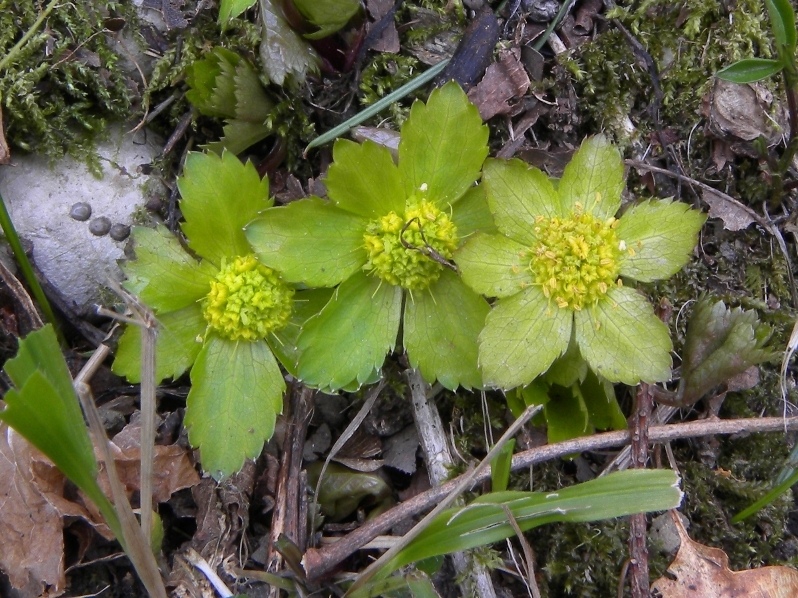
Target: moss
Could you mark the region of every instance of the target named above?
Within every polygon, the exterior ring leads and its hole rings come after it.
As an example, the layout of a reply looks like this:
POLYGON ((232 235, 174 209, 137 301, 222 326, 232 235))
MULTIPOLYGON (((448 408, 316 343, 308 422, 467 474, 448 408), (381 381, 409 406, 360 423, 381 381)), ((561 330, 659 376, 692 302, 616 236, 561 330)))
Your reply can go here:
MULTIPOLYGON (((0 74, 0 94, 8 141, 17 148, 53 157, 60 157, 67 153, 79 159, 87 160, 94 173, 99 174, 102 170, 93 155, 94 139, 105 131, 109 120, 130 118, 137 98, 120 66, 121 58, 112 48, 112 38, 105 28, 104 20, 110 16, 123 16, 127 27, 135 27, 136 19, 132 5, 113 2, 101 4, 81 3, 70 4, 68 11, 62 8, 53 10, 0 74)), ((0 56, 7 56, 11 48, 33 27, 43 8, 38 2, 4 2, 0 15, 0 56)))
MULTIPOLYGON (((771 51, 767 19, 761 0, 739 0, 731 10, 715 0, 684 1, 675 3, 668 0, 646 0, 635 4, 626 3, 607 14, 623 23, 655 60, 660 76, 663 95, 661 119, 689 129, 697 119, 701 98, 708 90, 713 74, 734 61, 747 57, 770 57, 771 51)), ((622 34, 611 28, 592 42, 585 44, 572 55, 563 59, 574 76, 581 104, 600 128, 610 127, 615 133, 620 133, 617 127, 611 128, 621 113, 651 119, 645 112, 650 106, 653 93, 648 74, 622 34)))
MULTIPOLYGON (((417 76, 420 68, 420 61, 414 57, 384 53, 376 55, 363 70, 359 86, 362 93, 361 102, 363 106, 369 106, 417 76)), ((409 104, 405 102, 394 102, 389 106, 388 111, 396 127, 400 127, 409 114, 409 104)))

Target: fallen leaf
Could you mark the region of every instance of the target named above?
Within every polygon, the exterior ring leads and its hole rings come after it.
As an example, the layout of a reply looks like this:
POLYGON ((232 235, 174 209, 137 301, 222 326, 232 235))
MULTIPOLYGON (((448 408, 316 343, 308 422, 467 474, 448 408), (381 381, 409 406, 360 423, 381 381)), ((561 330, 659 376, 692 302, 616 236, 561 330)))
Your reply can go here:
POLYGON ((709 215, 710 218, 720 218, 723 222, 724 228, 730 231, 738 231, 746 228, 757 220, 755 213, 751 209, 744 205, 730 200, 728 196, 705 189, 702 195, 702 199, 710 206, 709 215))
POLYGON ((736 572, 730 570, 728 566, 728 557, 722 550, 700 544, 691 540, 675 511, 671 511, 681 542, 679 551, 667 572, 669 577, 663 577, 655 581, 651 587, 652 595, 664 598, 764 598, 790 598, 798 595, 798 571, 789 567, 781 566, 773 566, 736 572))
MULTIPOLYGON (((191 487, 199 483, 200 478, 190 458, 189 450, 176 444, 164 446, 156 444, 153 468, 153 496, 156 502, 166 502, 175 491, 191 487)), ((118 474, 129 495, 140 489, 140 424, 136 422, 129 424, 112 439, 111 450, 114 455, 118 474)), ((100 481, 104 491, 110 492, 103 474, 100 481)))
POLYGON ((518 49, 502 52, 499 62, 495 63, 488 67, 484 77, 476 87, 469 91, 468 97, 478 108, 482 119, 486 121, 495 115, 509 113, 512 109, 510 100, 523 96, 529 88, 530 80, 520 60, 520 53, 518 49))
POLYGON ((0 477, 4 482, 0 487, 0 536, 3 546, 0 552, 0 568, 8 577, 10 584, 24 596, 40 596, 46 590, 51 597, 61 595, 65 589, 63 516, 90 518, 89 513, 79 505, 64 498, 65 477, 46 457, 5 424, 0 424, 0 477))
POLYGON ((720 79, 716 79, 710 98, 709 113, 709 127, 713 134, 722 139, 751 141, 761 136, 769 138, 778 137, 778 128, 769 117, 766 110, 772 101, 763 86, 756 84, 737 84, 720 79))

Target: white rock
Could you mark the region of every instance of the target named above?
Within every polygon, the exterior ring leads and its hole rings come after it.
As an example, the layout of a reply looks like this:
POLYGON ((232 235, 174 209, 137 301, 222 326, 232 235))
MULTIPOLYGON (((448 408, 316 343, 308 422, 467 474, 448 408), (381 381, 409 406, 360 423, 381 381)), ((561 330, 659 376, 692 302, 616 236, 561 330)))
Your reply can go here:
POLYGON ((131 126, 113 126, 108 141, 98 146, 97 152, 104 170, 103 179, 97 179, 82 162, 67 157, 52 164, 44 157, 14 153, 12 164, 0 167, 0 191, 19 235, 33 244, 33 259, 42 273, 55 288, 80 311, 86 313, 100 298, 108 279, 121 280, 122 274, 117 261, 124 257, 123 251, 126 241, 114 241, 110 235, 94 236, 89 229, 91 221, 99 217, 106 217, 114 224, 132 225, 135 212, 143 210, 148 198, 163 189, 157 179, 140 173, 140 165, 151 163, 162 147, 162 142, 150 133, 139 132, 133 135, 126 132, 131 126), (70 208, 77 202, 87 202, 92 208, 91 219, 82 222, 70 218, 70 208))

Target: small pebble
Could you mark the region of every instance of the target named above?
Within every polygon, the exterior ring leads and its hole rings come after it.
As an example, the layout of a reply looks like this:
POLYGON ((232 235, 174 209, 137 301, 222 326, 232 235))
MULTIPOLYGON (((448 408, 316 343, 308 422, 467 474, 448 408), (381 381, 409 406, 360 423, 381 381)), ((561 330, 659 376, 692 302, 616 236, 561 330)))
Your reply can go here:
POLYGON ((83 202, 77 202, 71 206, 70 210, 69 215, 72 219, 79 221, 85 221, 89 219, 91 215, 92 211, 90 204, 83 202))
POLYGON ((111 222, 108 218, 103 216, 103 217, 94 218, 89 224, 89 230, 93 235, 98 236, 103 236, 107 234, 111 228, 111 222))
POLYGON ((124 241, 129 236, 130 232, 130 226, 118 223, 111 226, 109 234, 112 239, 116 241, 124 241))

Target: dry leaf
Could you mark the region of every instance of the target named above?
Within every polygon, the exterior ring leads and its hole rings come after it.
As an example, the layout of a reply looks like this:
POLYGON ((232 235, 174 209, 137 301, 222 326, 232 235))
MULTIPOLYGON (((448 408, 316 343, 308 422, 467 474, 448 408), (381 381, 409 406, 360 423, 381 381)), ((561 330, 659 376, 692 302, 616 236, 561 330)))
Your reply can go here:
POLYGON ((482 119, 486 121, 497 114, 505 114, 511 112, 512 108, 509 102, 514 98, 521 98, 529 88, 530 80, 520 60, 520 52, 517 48, 502 53, 498 62, 489 66, 484 77, 476 87, 469 91, 468 97, 478 108, 482 119))
POLYGON ((693 541, 689 537, 675 511, 671 511, 681 542, 680 549, 668 570, 668 576, 656 580, 652 586, 652 595, 665 598, 787 598, 798 596, 798 571, 785 566, 774 566, 737 572, 731 571, 728 566, 728 557, 722 550, 706 546, 693 541))
MULTIPOLYGON (((189 452, 186 448, 175 444, 165 446, 156 444, 153 468, 153 495, 156 502, 166 502, 173 493, 179 490, 191 487, 199 483, 200 478, 190 458, 189 452)), ((140 424, 136 422, 129 424, 112 439, 111 448, 115 458, 117 471, 120 479, 128 492, 128 496, 139 490, 140 482, 140 424)), ((109 492, 106 479, 103 474, 100 479, 101 486, 105 492, 109 492)))
POLYGON ((742 204, 729 200, 728 196, 704 189, 702 199, 710 206, 709 215, 712 218, 720 218, 723 222, 724 228, 730 231, 738 231, 746 228, 757 220, 754 211, 742 204))
POLYGON ((751 141, 761 136, 771 140, 778 137, 778 128, 768 115, 767 109, 773 100, 764 87, 758 84, 745 85, 732 83, 721 79, 716 79, 710 98, 709 113, 709 128, 718 138, 732 141, 737 140, 751 141))
POLYGON ((5 480, 0 489, 0 536, 2 543, 0 554, 0 568, 7 575, 12 586, 24 596, 40 596, 46 589, 49 596, 59 596, 65 589, 63 516, 75 516, 89 519, 89 513, 79 505, 63 498, 65 478, 46 457, 4 423, 0 427, 0 479, 5 480))

